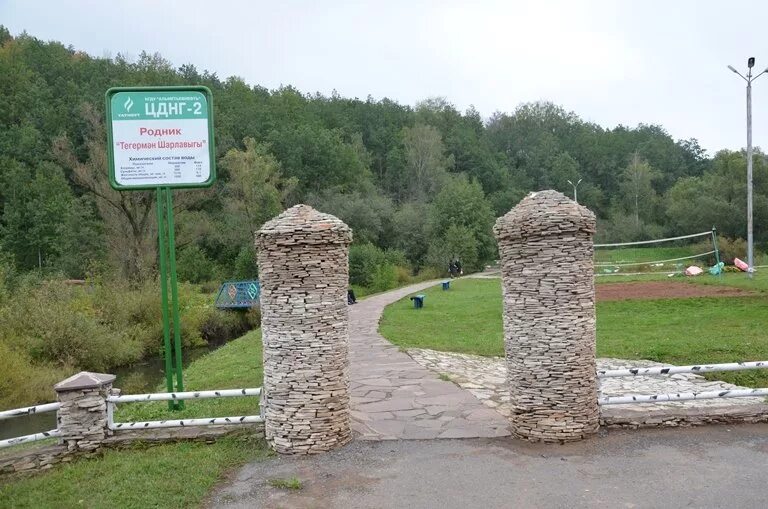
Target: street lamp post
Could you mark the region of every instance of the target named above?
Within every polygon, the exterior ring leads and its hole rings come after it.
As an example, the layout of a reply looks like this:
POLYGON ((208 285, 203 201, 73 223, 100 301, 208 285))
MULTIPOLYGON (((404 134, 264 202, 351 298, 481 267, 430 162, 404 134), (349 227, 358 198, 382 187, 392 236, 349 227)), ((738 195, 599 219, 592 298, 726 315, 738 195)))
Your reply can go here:
POLYGON ((574 200, 577 204, 578 203, 577 196, 577 189, 578 185, 584 180, 580 178, 575 185, 571 180, 567 180, 568 183, 573 187, 574 193, 574 200))
POLYGON ((747 238, 747 251, 748 277, 752 279, 754 268, 753 241, 753 174, 752 169, 753 165, 752 132, 752 103, 751 98, 752 82, 764 73, 768 72, 768 68, 764 70, 756 76, 752 76, 752 69, 755 63, 755 58, 751 56, 748 60, 748 71, 746 77, 740 73, 732 66, 728 64, 728 69, 735 73, 747 82, 746 92, 747 112, 747 238))

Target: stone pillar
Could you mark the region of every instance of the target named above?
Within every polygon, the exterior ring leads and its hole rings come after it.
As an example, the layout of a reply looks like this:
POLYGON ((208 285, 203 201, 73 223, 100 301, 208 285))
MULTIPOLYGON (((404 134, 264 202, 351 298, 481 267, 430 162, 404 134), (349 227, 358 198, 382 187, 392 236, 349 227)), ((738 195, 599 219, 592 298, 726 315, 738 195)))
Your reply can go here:
POLYGON ((352 237, 350 228, 334 216, 321 213, 306 205, 296 205, 265 224, 256 234, 261 295, 264 376, 265 432, 267 440, 277 452, 289 454, 309 454, 322 452, 347 443, 351 438, 349 407, 348 356, 348 248, 352 237))
POLYGON ((595 230, 595 215, 558 192, 549 190, 530 194, 508 213, 497 220, 494 229, 500 253, 504 309, 503 313, 505 352, 513 413, 510 418, 513 435, 533 441, 557 442, 578 440, 596 432, 599 425, 595 355, 595 297, 593 269, 593 237, 595 230))
POLYGON ((58 428, 61 432, 60 439, 69 451, 91 451, 99 448, 102 442, 109 433, 107 426, 107 407, 106 398, 110 393, 115 376, 110 374, 80 372, 58 383, 54 387, 61 405, 57 416, 58 428))

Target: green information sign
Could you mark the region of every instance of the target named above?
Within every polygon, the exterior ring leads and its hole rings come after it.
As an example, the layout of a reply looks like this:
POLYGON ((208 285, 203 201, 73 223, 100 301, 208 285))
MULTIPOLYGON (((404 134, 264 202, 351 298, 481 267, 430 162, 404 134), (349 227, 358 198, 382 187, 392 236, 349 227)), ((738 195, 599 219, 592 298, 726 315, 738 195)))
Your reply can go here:
POLYGON ((166 188, 190 188, 211 186, 215 179, 215 165, 211 92, 205 86, 186 87, 114 88, 107 91, 106 102, 108 129, 108 155, 111 186, 118 190, 166 188))
MULTIPOLYGON (((210 89, 201 86, 183 87, 122 87, 109 89, 106 94, 106 118, 108 129, 108 143, 107 147, 110 184, 115 189, 121 191, 154 189, 156 193, 158 228, 158 242, 166 386, 168 392, 183 392, 181 333, 175 251, 175 241, 172 192, 174 188, 196 188, 210 186, 216 178, 214 150, 212 100, 210 89), (171 323, 173 330, 173 343, 171 339, 171 323), (170 285, 170 304, 168 297, 170 285)), ((183 409, 183 399, 168 402, 170 409, 183 409)))

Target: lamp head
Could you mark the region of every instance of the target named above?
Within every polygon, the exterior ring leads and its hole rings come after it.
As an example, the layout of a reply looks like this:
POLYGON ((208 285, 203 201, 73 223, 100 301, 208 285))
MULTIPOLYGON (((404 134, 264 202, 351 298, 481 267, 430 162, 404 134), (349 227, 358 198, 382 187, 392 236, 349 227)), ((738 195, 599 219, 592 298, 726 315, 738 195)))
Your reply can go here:
POLYGON ((738 74, 738 72, 733 66, 729 65, 728 64, 727 68, 733 72, 738 74))
POLYGON ((753 57, 749 57, 748 62, 748 68, 750 68, 750 69, 754 66, 755 62, 755 58, 753 57))

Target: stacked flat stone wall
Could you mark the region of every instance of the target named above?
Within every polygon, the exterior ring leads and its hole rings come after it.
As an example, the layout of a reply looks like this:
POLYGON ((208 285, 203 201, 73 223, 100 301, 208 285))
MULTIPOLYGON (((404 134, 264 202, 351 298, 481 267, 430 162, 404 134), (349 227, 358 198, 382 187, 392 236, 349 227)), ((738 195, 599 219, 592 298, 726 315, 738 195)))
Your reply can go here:
POLYGON ((107 406, 106 397, 110 394, 115 376, 111 375, 90 373, 80 373, 54 386, 62 407, 58 410, 57 420, 62 442, 70 451, 93 451, 99 448, 106 437, 111 434, 107 426, 107 406))
POLYGON ((500 251, 504 309, 503 320, 508 382, 513 409, 511 420, 512 435, 533 441, 563 442, 582 439, 597 431, 599 424, 595 354, 595 298, 593 272, 593 237, 595 230, 595 215, 557 191, 543 191, 530 194, 506 215, 498 219, 494 228, 500 251))
POLYGON ((277 452, 289 454, 309 454, 322 452, 347 443, 351 438, 349 407, 348 366, 348 318, 347 299, 348 277, 348 247, 351 240, 351 230, 341 221, 333 216, 321 213, 306 205, 298 205, 289 209, 264 225, 255 235, 260 273, 264 375, 265 435, 270 444, 277 452))
POLYGON ((51 468, 57 464, 71 461, 75 456, 64 446, 60 445, 48 446, 0 453, 0 474, 7 474, 40 470, 46 470, 51 468))

